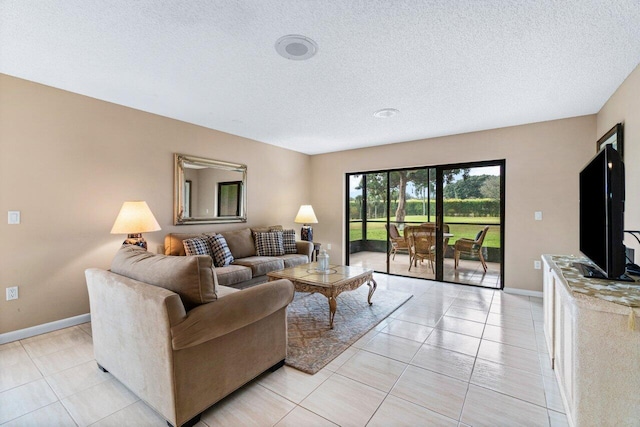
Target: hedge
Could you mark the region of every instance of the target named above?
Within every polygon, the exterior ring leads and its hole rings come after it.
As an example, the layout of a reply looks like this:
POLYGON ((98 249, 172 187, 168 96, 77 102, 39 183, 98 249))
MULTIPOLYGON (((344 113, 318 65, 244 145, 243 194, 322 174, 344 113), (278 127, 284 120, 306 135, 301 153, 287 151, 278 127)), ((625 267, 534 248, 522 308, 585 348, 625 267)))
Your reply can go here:
MULTIPOLYGON (((445 199, 443 202, 444 215, 452 217, 500 217, 500 199, 445 199)), ((425 204, 422 200, 414 199, 406 200, 405 207, 405 215, 426 215, 423 211, 425 204)), ((350 219, 362 219, 360 203, 352 200, 350 203, 350 219)), ((377 218, 386 217, 386 207, 385 203, 377 203, 377 218)), ((369 218, 374 217, 375 208, 372 203, 368 203, 369 218)), ((428 206, 430 211, 430 215, 435 216, 435 201, 432 200, 428 206)), ((391 215, 395 217, 395 212, 397 208, 397 201, 391 202, 391 215)))

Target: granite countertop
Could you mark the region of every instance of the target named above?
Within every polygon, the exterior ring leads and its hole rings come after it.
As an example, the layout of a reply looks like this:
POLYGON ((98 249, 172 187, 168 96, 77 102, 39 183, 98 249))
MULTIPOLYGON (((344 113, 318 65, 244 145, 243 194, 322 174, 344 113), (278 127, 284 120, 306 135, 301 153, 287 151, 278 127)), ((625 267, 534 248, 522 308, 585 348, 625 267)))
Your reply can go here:
POLYGON ((621 305, 634 308, 640 308, 640 282, 621 282, 599 279, 585 278, 579 270, 572 263, 582 263, 593 265, 587 258, 563 255, 544 255, 545 258, 554 263, 564 278, 570 290, 574 295, 579 294, 589 296, 621 305))

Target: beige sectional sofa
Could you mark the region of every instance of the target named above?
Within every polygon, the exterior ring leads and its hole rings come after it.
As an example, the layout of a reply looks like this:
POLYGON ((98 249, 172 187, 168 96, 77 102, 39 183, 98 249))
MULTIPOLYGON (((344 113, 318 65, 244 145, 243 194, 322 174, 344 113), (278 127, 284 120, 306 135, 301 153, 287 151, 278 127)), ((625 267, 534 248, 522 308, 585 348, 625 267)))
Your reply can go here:
POLYGON ((285 360, 287 348, 286 308, 293 298, 293 285, 288 280, 279 280, 239 290, 217 284, 211 256, 205 255, 182 257, 153 254, 135 246, 125 245, 116 254, 109 271, 93 268, 85 271, 89 294, 95 358, 100 368, 109 372, 174 426, 195 425, 204 410, 268 369, 277 369, 285 360))
MULTIPOLYGON (((253 228, 245 228, 227 231, 223 231, 219 233, 223 236, 234 259, 233 264, 222 267, 214 267, 220 285, 241 289, 268 281, 266 274, 269 272, 310 262, 313 249, 313 243, 306 241, 295 241, 297 253, 274 256, 257 256, 254 233, 267 232, 274 230, 282 230, 282 226, 276 226, 253 228)), ((182 256, 186 255, 183 241, 194 237, 211 236, 218 233, 212 232, 204 233, 171 233, 165 236, 164 246, 165 250, 165 255, 182 256)))

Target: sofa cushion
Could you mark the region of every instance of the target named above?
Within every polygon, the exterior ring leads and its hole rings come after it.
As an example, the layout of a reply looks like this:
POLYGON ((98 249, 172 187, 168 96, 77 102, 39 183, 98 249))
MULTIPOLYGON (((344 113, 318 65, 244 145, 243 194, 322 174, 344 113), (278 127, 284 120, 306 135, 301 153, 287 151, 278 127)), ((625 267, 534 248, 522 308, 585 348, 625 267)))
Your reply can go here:
POLYGON ((286 254, 283 256, 279 258, 283 259, 285 269, 286 268, 293 267, 295 266, 304 264, 309 263, 309 259, 306 255, 296 254, 286 254))
POLYGON ((275 231, 271 232, 259 232, 254 234, 256 253, 257 256, 281 256, 285 254, 283 243, 283 233, 279 231, 275 231))
POLYGON ((234 264, 224 267, 216 268, 216 273, 218 280, 218 284, 222 286, 232 286, 252 279, 252 271, 250 267, 239 265, 235 265, 234 264))
POLYGON ((276 231, 280 231, 284 230, 282 225, 271 225, 273 226, 257 227, 252 227, 251 229, 252 233, 265 232, 276 231))
POLYGON ((214 256, 210 245, 207 239, 199 237, 194 238, 186 239, 182 242, 184 246, 186 256, 203 255, 214 256))
POLYGON ((283 238, 283 245, 285 254, 297 254, 298 252, 296 243, 296 239, 295 230, 292 229, 288 230, 282 230, 283 238))
POLYGON ((222 267, 230 265, 234 260, 234 258, 226 242, 225 238, 220 234, 216 234, 218 235, 208 236, 208 243, 210 246, 214 263, 216 267, 222 267))
POLYGON ((251 230, 248 227, 243 229, 226 231, 219 233, 223 235, 232 254, 235 259, 248 257, 256 255, 255 245, 251 230))
POLYGON ((253 277, 262 276, 269 272, 282 269, 284 268, 284 263, 283 259, 275 257, 270 257, 254 256, 235 260, 233 264, 249 267, 253 277))
POLYGON ((217 298, 215 286, 215 274, 211 257, 205 255, 187 256, 169 256, 154 254, 134 245, 123 245, 116 254, 111 264, 111 272, 173 291, 179 295, 187 311, 198 305, 213 301, 217 298))
POLYGON ((229 295, 236 292, 238 292, 241 290, 230 287, 220 285, 217 289, 217 293, 218 299, 220 299, 227 295, 229 295))

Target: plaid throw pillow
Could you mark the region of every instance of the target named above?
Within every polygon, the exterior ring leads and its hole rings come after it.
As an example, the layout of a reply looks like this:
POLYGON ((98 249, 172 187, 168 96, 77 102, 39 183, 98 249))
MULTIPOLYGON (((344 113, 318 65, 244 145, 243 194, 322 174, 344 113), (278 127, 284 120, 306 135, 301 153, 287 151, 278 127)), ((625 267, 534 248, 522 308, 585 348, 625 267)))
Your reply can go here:
POLYGON ((283 245, 285 254, 297 254, 296 237, 295 230, 291 229, 282 231, 283 239, 283 245))
POLYGON ((280 256, 285 254, 283 243, 283 233, 278 231, 273 232, 259 233, 253 234, 256 248, 256 256, 280 256))
POLYGON ((230 265, 234 260, 234 258, 230 250, 224 237, 220 234, 216 234, 216 235, 208 237, 208 242, 211 248, 213 261, 216 267, 222 267, 230 265))
POLYGON ((197 237, 183 240, 183 245, 187 256, 200 255, 207 255, 212 256, 211 248, 208 242, 205 238, 197 237))

